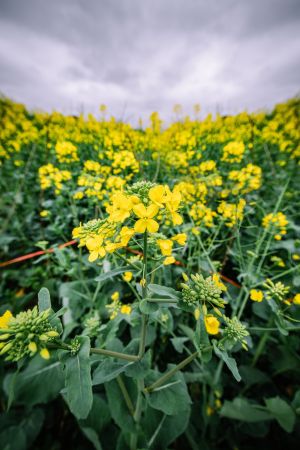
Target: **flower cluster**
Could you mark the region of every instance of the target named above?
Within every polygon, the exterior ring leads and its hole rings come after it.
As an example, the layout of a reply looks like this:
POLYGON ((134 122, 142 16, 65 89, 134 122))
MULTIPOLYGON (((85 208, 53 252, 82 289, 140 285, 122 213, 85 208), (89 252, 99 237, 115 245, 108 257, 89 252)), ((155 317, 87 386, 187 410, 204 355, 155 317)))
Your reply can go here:
POLYGON ((236 162, 237 163, 241 162, 242 159, 245 151, 245 146, 243 142, 237 142, 233 141, 235 142, 229 142, 223 149, 223 151, 222 160, 227 162, 232 163, 236 162))
POLYGON ((222 292, 226 290, 225 285, 221 282, 218 274, 204 278, 202 274, 198 274, 194 275, 191 275, 191 280, 189 280, 188 284, 184 283, 181 284, 182 288, 182 298, 183 302, 189 305, 199 306, 201 304, 209 304, 213 307, 222 308, 224 307, 224 300, 221 298, 222 292))
POLYGON ((65 142, 57 142, 55 146, 55 150, 57 158, 60 163, 68 163, 76 161, 79 161, 79 158, 77 154, 77 148, 70 142, 65 142))
POLYGON ((267 215, 263 218, 262 224, 264 228, 266 228, 273 234, 275 239, 277 240, 281 240, 282 236, 286 235, 286 228, 288 224, 288 219, 287 221, 286 215, 281 212, 277 212, 279 213, 271 213, 267 215))
MULTIPOLYGON (((135 235, 147 232, 153 234, 158 232, 160 225, 168 221, 172 222, 174 226, 181 224, 183 220, 179 212, 181 200, 181 196, 179 192, 172 192, 168 186, 158 185, 148 182, 138 182, 112 195, 111 200, 106 209, 108 215, 106 219, 100 220, 93 220, 73 230, 73 238, 80 238, 80 246, 86 246, 90 253, 89 261, 93 261, 117 250, 126 247, 131 238, 135 235), (122 225, 126 222, 130 226, 122 225)), ((175 235, 170 239, 157 239, 157 245, 160 249, 163 255, 167 257, 166 264, 170 264, 176 260, 172 256, 172 248, 174 244, 184 245, 186 240, 186 236, 183 232, 175 235)))
POLYGON ((266 299, 268 300, 273 299, 279 301, 284 301, 286 296, 288 293, 290 289, 288 286, 286 286, 281 282, 274 283, 271 279, 267 279, 265 283, 262 285, 265 287, 266 291, 266 299))
POLYGON ((111 298, 112 302, 106 306, 109 312, 109 316, 111 320, 115 319, 119 313, 126 315, 130 315, 132 310, 132 309, 131 305, 127 304, 122 304, 120 301, 120 296, 118 291, 115 291, 111 296, 111 298))
POLYGON ((245 338, 250 335, 246 328, 246 326, 241 323, 237 317, 229 318, 224 315, 224 320, 226 324, 223 334, 222 343, 226 342, 226 348, 232 348, 238 341, 246 351, 247 349, 247 342, 245 338))
POLYGON ((0 350, 0 355, 6 355, 6 360, 11 361, 17 361, 26 356, 32 356, 38 352, 45 359, 49 359, 50 355, 47 345, 52 340, 60 336, 55 327, 51 325, 51 310, 49 309, 39 313, 37 306, 32 309, 20 313, 14 318, 8 310, 0 319, 0 350))
POLYGON ((41 187, 44 190, 54 186, 55 190, 55 193, 58 194, 61 192, 63 186, 63 182, 71 179, 72 175, 70 171, 66 170, 60 170, 52 165, 54 164, 49 163, 49 164, 39 167, 39 176, 41 187))

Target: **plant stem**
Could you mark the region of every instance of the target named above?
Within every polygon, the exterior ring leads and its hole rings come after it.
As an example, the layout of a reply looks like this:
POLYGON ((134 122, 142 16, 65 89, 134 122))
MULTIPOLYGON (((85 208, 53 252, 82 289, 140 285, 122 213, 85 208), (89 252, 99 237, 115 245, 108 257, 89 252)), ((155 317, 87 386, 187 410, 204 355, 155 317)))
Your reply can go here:
POLYGON ((196 351, 189 356, 180 363, 167 372, 161 377, 149 386, 144 389, 145 392, 150 392, 160 386, 180 370, 187 365, 194 359, 198 356, 198 351, 196 351))
POLYGON ((90 351, 90 353, 95 354, 99 354, 117 358, 135 362, 140 360, 142 358, 138 355, 134 355, 122 353, 100 348, 91 348, 90 351))
POLYGON ((125 402, 132 416, 134 416, 135 410, 134 412, 134 407, 128 392, 121 375, 118 375, 116 379, 123 395, 125 402))
MULTIPOLYGON (((135 432, 131 434, 130 443, 130 449, 135 450, 137 449, 139 429, 140 421, 142 413, 142 407, 144 384, 144 379, 138 379, 137 382, 137 399, 134 414, 134 419, 136 424, 136 428, 135 432)), ((142 297, 143 299, 147 298, 147 258, 148 238, 148 234, 145 230, 143 240, 143 259, 142 282, 143 280, 142 289, 142 297)), ((138 356, 140 360, 143 355, 145 351, 146 333, 147 329, 148 317, 146 314, 142 314, 142 321, 141 332, 138 356)))
MULTIPOLYGON (((268 328, 262 335, 260 339, 253 358, 251 365, 253 367, 255 366, 260 356, 263 351, 267 341, 271 332, 268 328)), ((269 326, 270 328, 273 323, 273 317, 270 317, 267 323, 267 329, 269 326)))

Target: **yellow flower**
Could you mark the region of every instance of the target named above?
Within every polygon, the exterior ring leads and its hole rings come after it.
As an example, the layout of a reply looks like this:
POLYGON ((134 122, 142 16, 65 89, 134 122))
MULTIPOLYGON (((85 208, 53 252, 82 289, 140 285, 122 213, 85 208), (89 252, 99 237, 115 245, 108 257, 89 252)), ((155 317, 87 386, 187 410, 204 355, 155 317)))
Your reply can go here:
POLYGON ((220 322, 212 315, 207 315, 204 320, 205 320, 205 324, 206 330, 209 334, 214 335, 218 334, 219 332, 220 322))
POLYGON ((130 315, 132 310, 131 306, 129 305, 122 305, 121 308, 120 312, 123 314, 130 315))
POLYGON ((181 199, 181 195, 178 191, 172 192, 170 190, 168 186, 165 187, 166 193, 166 199, 165 201, 167 210, 168 210, 171 215, 172 220, 174 225, 178 225, 182 224, 183 220, 179 213, 177 211, 180 205, 181 199))
POLYGON ((50 358, 50 354, 47 348, 43 348, 40 352, 40 355, 43 359, 48 360, 50 358))
POLYGON ((263 300, 264 296, 263 292, 260 290, 251 289, 250 292, 250 299, 254 301, 261 302, 263 300))
POLYGON ((29 343, 28 347, 30 351, 30 352, 35 353, 36 353, 37 349, 37 347, 36 343, 32 341, 32 342, 29 343))
POLYGON ((49 215, 49 211, 45 210, 44 210, 40 212, 40 216, 43 217, 47 217, 49 215))
POLYGON ((133 209, 134 212, 139 219, 135 224, 134 228, 135 232, 140 233, 144 233, 147 229, 151 234, 157 232, 159 225, 153 218, 157 214, 159 209, 158 206, 152 203, 146 208, 142 203, 138 203, 140 204, 134 206, 133 209))
POLYGON ((296 261, 300 260, 300 255, 296 254, 293 254, 292 257, 292 259, 296 261))
POLYGON ((164 261, 163 263, 164 265, 168 265, 172 264, 176 261, 174 257, 172 256, 167 256, 164 261))
POLYGON ((154 187, 149 190, 149 197, 152 202, 160 208, 163 207, 163 204, 165 200, 165 187, 161 185, 159 185, 154 187))
POLYGON ((176 241, 178 244, 184 246, 186 244, 187 236, 185 233, 182 233, 178 234, 172 237, 172 240, 176 241))
POLYGON ((166 256, 170 256, 172 253, 173 241, 168 239, 158 239, 157 242, 158 246, 159 245, 162 255, 166 256))
POLYGON ((119 293, 120 292, 116 291, 111 295, 111 299, 115 302, 116 302, 118 301, 120 296, 119 297, 119 293))
POLYGON ((124 222, 124 220, 130 216, 130 210, 131 212, 133 206, 133 202, 131 198, 128 197, 122 193, 118 193, 114 194, 112 198, 112 205, 108 206, 106 211, 110 214, 109 219, 112 222, 124 222))
POLYGON ((0 328, 4 329, 8 328, 8 325, 10 320, 13 316, 10 310, 6 310, 4 314, 0 317, 0 328))
POLYGON ((219 274, 215 273, 214 273, 212 277, 213 280, 217 287, 223 291, 227 291, 227 287, 221 282, 219 274))
POLYGON ((129 272, 124 272, 123 276, 123 280, 127 282, 130 282, 132 280, 133 276, 132 272, 128 271, 129 272))
POLYGON ((293 299, 293 303, 299 305, 300 305, 300 293, 299 293, 295 295, 293 299))
POLYGON ((105 248, 103 246, 103 237, 99 236, 94 236, 96 237, 91 237, 87 240, 86 245, 86 246, 90 252, 90 254, 88 260, 91 262, 95 261, 97 258, 105 256, 106 252, 105 248))
POLYGON ((126 246, 131 238, 135 233, 134 229, 130 229, 129 227, 125 226, 121 228, 120 234, 121 242, 123 246, 126 246))

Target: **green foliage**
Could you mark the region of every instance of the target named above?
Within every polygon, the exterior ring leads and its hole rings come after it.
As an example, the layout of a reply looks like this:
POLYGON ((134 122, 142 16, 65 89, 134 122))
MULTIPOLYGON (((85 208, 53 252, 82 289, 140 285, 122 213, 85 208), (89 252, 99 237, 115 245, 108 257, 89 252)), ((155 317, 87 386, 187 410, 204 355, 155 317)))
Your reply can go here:
POLYGON ((68 356, 64 363, 65 365, 65 378, 66 400, 72 413, 79 419, 85 419, 88 415, 92 407, 93 400, 91 372, 90 355, 90 339, 86 335, 78 338, 80 345, 79 351, 73 356, 68 356))

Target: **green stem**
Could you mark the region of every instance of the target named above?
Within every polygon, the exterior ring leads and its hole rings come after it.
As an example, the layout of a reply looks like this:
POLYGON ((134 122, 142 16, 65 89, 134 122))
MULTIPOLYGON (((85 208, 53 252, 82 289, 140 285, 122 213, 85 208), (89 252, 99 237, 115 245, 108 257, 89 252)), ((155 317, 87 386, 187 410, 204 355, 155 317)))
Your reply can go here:
MULTIPOLYGON (((262 335, 260 339, 253 358, 251 365, 253 367, 255 366, 258 360, 264 349, 268 339, 271 332, 268 328, 262 335)), ((273 323, 273 317, 270 317, 267 323, 267 328, 270 327, 273 323)))
POLYGON ((126 404, 132 416, 134 416, 135 410, 134 412, 134 407, 128 392, 121 375, 118 375, 116 379, 117 379, 118 384, 122 393, 126 404))
POLYGON ((192 361, 198 356, 198 352, 196 351, 186 358, 173 368, 169 371, 167 372, 161 377, 149 386, 144 389, 145 392, 150 392, 160 386, 166 381, 187 365, 192 361))
MULTIPOLYGON (((144 379, 138 379, 137 382, 137 399, 134 414, 134 419, 136 424, 136 428, 135 432, 131 434, 130 443, 130 449, 135 450, 137 449, 139 429, 140 421, 142 413, 142 406, 143 398, 142 396, 144 388, 144 379)), ((147 259, 148 237, 147 231, 145 230, 143 240, 143 267, 142 276, 143 280, 142 289, 142 295, 143 299, 147 297, 147 259)), ((144 354, 145 350, 146 335, 148 319, 148 315, 142 314, 142 319, 141 334, 138 355, 140 360, 144 354)))
POLYGON ((129 361, 135 362, 140 360, 142 358, 138 355, 134 355, 122 353, 100 348, 91 348, 90 351, 90 353, 94 354, 98 354, 108 356, 126 360, 129 361))

